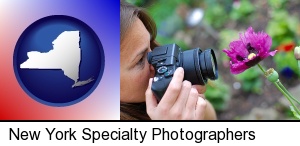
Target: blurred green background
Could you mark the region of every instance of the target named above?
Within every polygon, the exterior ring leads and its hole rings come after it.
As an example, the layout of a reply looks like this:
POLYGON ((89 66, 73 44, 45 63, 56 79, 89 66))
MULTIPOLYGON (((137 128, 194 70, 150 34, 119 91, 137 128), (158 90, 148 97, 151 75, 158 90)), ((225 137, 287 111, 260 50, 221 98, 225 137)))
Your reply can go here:
POLYGON ((300 74, 297 67, 297 63, 293 55, 293 48, 300 45, 300 26, 299 22, 300 8, 300 0, 269 0, 265 1, 255 0, 160 0, 125 0, 135 5, 146 9, 156 22, 158 30, 157 41, 161 44, 177 43, 183 50, 199 47, 202 49, 212 48, 216 52, 219 71, 219 79, 215 81, 210 81, 207 85, 206 98, 212 103, 216 110, 218 115, 218 119, 227 120, 238 119, 263 120, 293 119, 292 114, 289 110, 289 105, 281 94, 274 85, 268 82, 263 76, 260 70, 255 66, 238 75, 231 75, 229 67, 229 59, 221 50, 230 48, 228 46, 231 41, 238 39, 240 32, 244 32, 251 25, 256 32, 261 31, 267 32, 272 38, 272 50, 277 49, 278 53, 273 57, 269 57, 260 63, 267 68, 273 68, 280 73, 280 79, 287 88, 300 99, 300 83, 299 78, 300 74))

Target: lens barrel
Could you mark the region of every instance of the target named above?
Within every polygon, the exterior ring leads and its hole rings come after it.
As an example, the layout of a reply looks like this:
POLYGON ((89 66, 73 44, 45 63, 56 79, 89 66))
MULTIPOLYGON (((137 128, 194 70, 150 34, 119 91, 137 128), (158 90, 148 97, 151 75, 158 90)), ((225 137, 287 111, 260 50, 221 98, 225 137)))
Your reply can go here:
POLYGON ((199 59, 201 66, 201 71, 203 72, 203 76, 204 76, 212 80, 214 80, 218 78, 218 71, 216 59, 214 51, 211 49, 206 49, 205 51, 199 54, 200 56, 200 61, 199 59))
POLYGON ((203 52, 198 48, 189 50, 182 52, 181 57, 182 62, 181 64, 184 69, 185 74, 184 78, 192 83, 193 85, 198 84, 198 85, 202 85, 206 84, 208 79, 214 80, 218 78, 218 71, 216 59, 214 51, 211 49, 207 49, 203 52))

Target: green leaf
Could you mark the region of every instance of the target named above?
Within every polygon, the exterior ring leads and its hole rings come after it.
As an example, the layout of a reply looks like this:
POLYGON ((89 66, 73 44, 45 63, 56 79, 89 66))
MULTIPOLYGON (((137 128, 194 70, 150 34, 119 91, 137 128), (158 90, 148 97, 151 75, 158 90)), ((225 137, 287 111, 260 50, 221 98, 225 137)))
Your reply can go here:
POLYGON ((300 116, 296 111, 293 106, 290 106, 290 108, 295 118, 300 119, 300 116))

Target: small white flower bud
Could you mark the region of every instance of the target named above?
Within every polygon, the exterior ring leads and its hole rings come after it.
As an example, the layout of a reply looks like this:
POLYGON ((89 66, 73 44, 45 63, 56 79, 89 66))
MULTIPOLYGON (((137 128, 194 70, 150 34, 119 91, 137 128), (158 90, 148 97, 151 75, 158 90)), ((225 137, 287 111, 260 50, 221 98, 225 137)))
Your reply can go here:
POLYGON ((300 46, 296 46, 298 47, 295 47, 294 52, 295 58, 298 60, 300 60, 300 46))

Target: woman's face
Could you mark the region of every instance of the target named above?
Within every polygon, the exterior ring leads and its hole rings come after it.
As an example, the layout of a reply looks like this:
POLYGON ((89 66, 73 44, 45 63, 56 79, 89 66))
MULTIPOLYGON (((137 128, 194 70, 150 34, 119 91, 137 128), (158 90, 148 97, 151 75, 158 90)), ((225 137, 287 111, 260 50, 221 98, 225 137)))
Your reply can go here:
POLYGON ((151 51, 150 46, 150 35, 141 20, 137 18, 135 21, 126 33, 124 38, 121 42, 120 64, 121 92, 121 96, 120 101, 126 103, 136 103, 145 101, 145 92, 148 86, 149 78, 154 76, 154 68, 148 63, 147 58, 147 52, 151 51))

